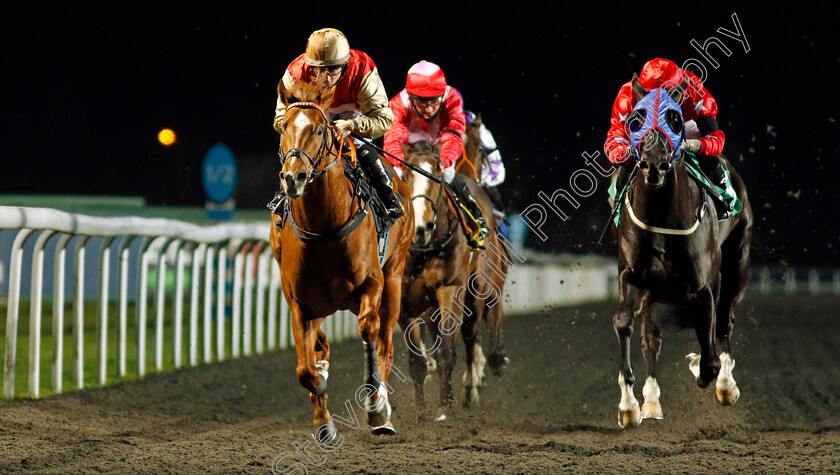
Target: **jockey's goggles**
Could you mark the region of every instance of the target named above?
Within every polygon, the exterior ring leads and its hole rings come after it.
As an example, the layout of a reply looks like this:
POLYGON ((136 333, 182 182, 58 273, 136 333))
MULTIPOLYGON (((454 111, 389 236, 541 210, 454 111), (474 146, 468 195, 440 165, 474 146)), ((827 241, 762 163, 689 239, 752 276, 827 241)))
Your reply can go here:
POLYGON ((312 66, 313 71, 318 75, 324 72, 332 76, 334 76, 342 72, 344 65, 328 66, 312 66))
POLYGON ((429 107, 435 107, 440 105, 442 101, 443 96, 439 96, 430 98, 423 98, 415 96, 410 96, 410 99, 413 105, 418 108, 421 109, 429 107))

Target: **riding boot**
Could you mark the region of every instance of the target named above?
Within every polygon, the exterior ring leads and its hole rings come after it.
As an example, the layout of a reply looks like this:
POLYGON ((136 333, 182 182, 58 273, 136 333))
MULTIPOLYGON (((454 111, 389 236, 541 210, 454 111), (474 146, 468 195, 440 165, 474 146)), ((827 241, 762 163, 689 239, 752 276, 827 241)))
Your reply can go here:
POLYGON ((465 181, 457 173, 450 184, 455 192, 461 205, 469 214, 478 226, 478 228, 470 238, 469 245, 475 249, 484 249, 484 242, 490 232, 479 206, 465 181))
MULTIPOLYGON (((715 187, 726 189, 728 185, 724 168, 717 156, 707 156, 699 155, 698 157, 702 171, 703 171, 715 187)), ((724 219, 729 217, 733 210, 727 205, 716 200, 716 205, 719 219, 724 219)))
MULTIPOLYGON (((622 199, 624 189, 626 186, 630 177, 632 168, 624 166, 619 166, 618 171, 615 182, 615 199, 618 200, 622 199)), ((611 207, 615 204, 612 198, 608 200, 611 207)))
POLYGON ((357 148, 359 162, 371 179, 372 184, 376 190, 378 196, 384 203, 388 217, 395 220, 404 215, 404 210, 395 193, 392 187, 391 181, 382 163, 378 152, 369 145, 366 144, 357 148))

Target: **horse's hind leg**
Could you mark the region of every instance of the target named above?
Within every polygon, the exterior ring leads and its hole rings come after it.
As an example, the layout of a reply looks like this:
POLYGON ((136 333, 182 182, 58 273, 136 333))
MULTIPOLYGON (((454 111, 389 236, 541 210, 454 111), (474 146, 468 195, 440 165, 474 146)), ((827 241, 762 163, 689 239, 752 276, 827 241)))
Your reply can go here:
POLYGON ((462 314, 461 310, 464 306, 462 292, 457 291, 464 288, 460 286, 452 285, 439 287, 435 292, 440 306, 437 312, 437 318, 433 317, 436 323, 434 334, 440 338, 440 344, 437 350, 440 380, 440 406, 435 420, 441 421, 447 419, 452 407, 454 396, 452 385, 452 375, 456 358, 456 349, 457 333, 462 324, 462 314))
POLYGON ((620 353, 620 372, 617 380, 621 390, 621 399, 619 405, 618 423, 621 428, 634 427, 640 424, 642 420, 638 402, 633 393, 633 385, 635 381, 631 366, 630 353, 630 340, 633 332, 634 318, 632 306, 633 297, 628 293, 636 293, 635 288, 629 284, 629 270, 623 270, 619 276, 619 309, 613 317, 614 329, 618 340, 620 353))
MULTIPOLYGON (((387 379, 380 374, 379 363, 387 363, 384 359, 390 356, 391 360, 387 361, 388 365, 392 364, 393 353, 392 346, 388 349, 388 338, 382 343, 382 331, 380 317, 380 308, 383 286, 378 279, 370 277, 359 287, 360 299, 358 318, 360 336, 363 342, 365 358, 365 366, 364 387, 367 392, 365 407, 368 418, 368 424, 372 427, 372 431, 375 435, 395 433, 390 423, 391 406, 388 401, 388 393, 386 385, 387 379), (380 354, 383 359, 379 361, 380 354)), ((396 322, 396 315, 393 324, 390 328, 391 333, 396 322)), ((391 369, 386 365, 385 370, 389 374, 391 369)))
POLYGON ((488 329, 489 347, 489 352, 487 360, 493 374, 498 377, 502 375, 505 368, 510 361, 504 349, 503 334, 503 305, 501 299, 494 305, 486 309, 485 316, 485 321, 488 329))
POLYGON ((752 230, 744 223, 727 240, 722 247, 721 276, 721 287, 716 316, 716 332, 721 351, 719 358, 721 367, 716 383, 716 396, 721 405, 731 405, 738 401, 740 391, 731 373, 736 361, 731 357, 730 344, 730 338, 734 325, 735 313, 735 307, 741 298, 749 272, 749 234, 752 230))
MULTIPOLYGON (((405 318, 401 316, 401 326, 408 350, 408 363, 409 373, 414 383, 415 391, 415 400, 417 404, 421 406, 425 404, 425 396, 424 387, 429 369, 429 361, 435 361, 424 344, 423 333, 423 328, 424 322, 422 315, 418 317, 405 318)), ((403 309, 403 314, 407 313, 414 314, 413 310, 407 309, 403 309)))
POLYGON ((644 292, 640 299, 641 310, 639 316, 641 324, 641 349, 646 362, 648 375, 643 388, 644 401, 641 411, 642 419, 663 419, 662 407, 659 400, 660 396, 660 390, 656 377, 656 363, 661 347, 661 331, 654 319, 653 304, 649 301, 650 293, 644 292))
POLYGON ((465 359, 466 367, 462 381, 464 385, 463 403, 464 407, 468 407, 473 404, 477 403, 479 399, 479 390, 484 384, 484 369, 486 361, 479 339, 478 328, 478 323, 481 317, 478 312, 474 312, 466 317, 461 326, 461 333, 465 348, 465 359))

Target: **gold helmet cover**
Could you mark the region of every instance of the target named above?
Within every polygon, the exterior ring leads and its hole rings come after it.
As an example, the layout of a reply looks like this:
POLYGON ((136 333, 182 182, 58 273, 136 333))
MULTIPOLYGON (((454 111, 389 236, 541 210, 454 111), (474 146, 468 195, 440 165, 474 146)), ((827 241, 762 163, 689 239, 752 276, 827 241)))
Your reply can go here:
POLYGON ((342 65, 348 62, 350 57, 350 51, 349 44, 345 36, 341 31, 331 28, 325 28, 314 31, 310 36, 307 42, 305 57, 306 62, 309 66, 320 67, 325 67, 342 65))

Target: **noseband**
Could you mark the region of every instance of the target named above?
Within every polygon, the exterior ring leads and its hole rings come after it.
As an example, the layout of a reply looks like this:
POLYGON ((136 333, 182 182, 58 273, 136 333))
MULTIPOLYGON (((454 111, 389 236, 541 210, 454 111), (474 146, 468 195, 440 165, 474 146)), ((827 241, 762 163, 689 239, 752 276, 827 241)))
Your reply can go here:
POLYGON ((325 126, 324 131, 329 134, 329 140, 326 139, 322 141, 314 157, 301 148, 295 147, 284 152, 283 147, 281 142, 278 153, 280 160, 280 164, 281 168, 290 157, 305 158, 310 164, 310 169, 307 175, 307 184, 312 182, 316 178, 324 174, 339 161, 340 153, 334 153, 335 159, 318 171, 325 157, 335 149, 339 149, 340 142, 334 129, 330 124, 326 114, 322 108, 317 104, 313 102, 297 102, 287 105, 287 111, 294 108, 305 108, 317 110, 324 120, 325 126))

